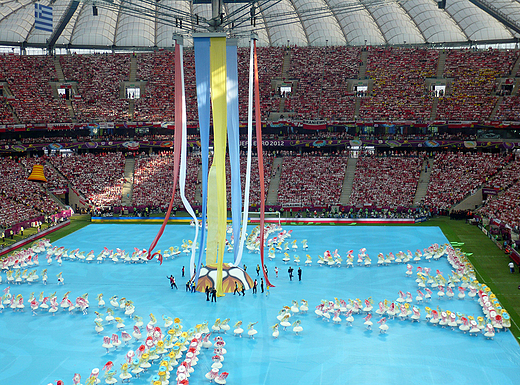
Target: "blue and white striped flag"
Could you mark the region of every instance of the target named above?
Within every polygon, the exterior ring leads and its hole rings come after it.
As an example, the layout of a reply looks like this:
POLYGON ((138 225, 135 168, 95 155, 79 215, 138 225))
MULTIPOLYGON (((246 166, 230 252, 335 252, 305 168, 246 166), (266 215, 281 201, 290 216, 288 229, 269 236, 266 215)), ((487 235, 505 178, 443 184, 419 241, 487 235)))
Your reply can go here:
POLYGON ((52 17, 52 7, 43 5, 39 3, 35 3, 35 21, 34 28, 40 30, 49 32, 53 32, 52 17))

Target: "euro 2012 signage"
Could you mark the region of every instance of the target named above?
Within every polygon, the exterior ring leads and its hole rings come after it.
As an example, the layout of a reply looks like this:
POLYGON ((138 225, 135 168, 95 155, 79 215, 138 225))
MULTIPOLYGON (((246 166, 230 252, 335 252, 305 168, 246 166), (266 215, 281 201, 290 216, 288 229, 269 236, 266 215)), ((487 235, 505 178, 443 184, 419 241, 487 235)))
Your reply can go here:
MULTIPOLYGON (((281 147, 285 146, 285 142, 282 140, 262 140, 262 146, 265 147, 281 147)), ((238 144, 242 147, 246 147, 248 146, 248 142, 246 140, 241 140, 238 144)), ((252 145, 255 146, 257 145, 257 141, 252 141, 252 145)))

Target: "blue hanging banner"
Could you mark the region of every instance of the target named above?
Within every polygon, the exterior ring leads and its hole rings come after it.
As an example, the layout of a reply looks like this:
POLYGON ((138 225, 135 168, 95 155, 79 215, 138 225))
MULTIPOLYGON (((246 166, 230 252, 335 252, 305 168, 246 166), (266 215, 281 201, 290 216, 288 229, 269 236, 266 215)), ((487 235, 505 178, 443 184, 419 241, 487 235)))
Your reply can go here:
POLYGON ((202 177, 202 213, 201 211, 202 221, 201 236, 198 261, 196 265, 195 279, 194 282, 197 282, 199 276, 202 258, 205 248, 205 241, 208 185, 209 161, 209 143, 210 121, 210 37, 194 37, 194 47, 197 97, 201 143, 202 177))
POLYGON ((231 179, 231 200, 232 224, 234 243, 234 262, 236 265, 239 250, 238 245, 239 244, 242 204, 240 169, 239 125, 238 79, 237 56, 237 39, 228 39, 226 48, 227 72, 227 115, 228 143, 230 163, 231 179))

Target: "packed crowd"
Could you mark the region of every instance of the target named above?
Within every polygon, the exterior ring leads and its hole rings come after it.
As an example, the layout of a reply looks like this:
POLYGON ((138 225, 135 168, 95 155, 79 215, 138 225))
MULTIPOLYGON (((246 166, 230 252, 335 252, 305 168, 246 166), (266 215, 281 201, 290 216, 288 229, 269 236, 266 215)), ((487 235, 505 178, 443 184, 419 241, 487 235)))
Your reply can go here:
MULTIPOLYGON (((41 185, 26 180, 34 164, 44 164, 48 191, 64 189, 69 186, 85 198, 87 205, 102 208, 121 206, 125 158, 121 152, 95 155, 52 156, 37 158, 0 158, 0 226, 6 227, 38 215, 53 213, 59 208, 41 185)), ((427 161, 432 170, 427 192, 421 203, 421 208, 446 211, 482 186, 496 189, 500 195, 488 198, 483 207, 479 209, 479 214, 499 219, 512 226, 519 226, 520 189, 518 183, 520 172, 520 160, 508 155, 481 153, 439 152, 427 161)), ((273 165, 276 154, 266 152, 264 156, 265 190, 267 199, 271 179, 279 173, 278 204, 285 207, 318 206, 331 206, 339 204, 348 160, 348 153, 326 155, 320 152, 297 154, 282 151, 283 161, 281 167, 273 165)), ((373 207, 410 207, 413 202, 425 153, 411 153, 405 156, 394 153, 380 157, 375 157, 367 154, 358 158, 349 205, 357 209, 367 204, 373 207)), ((136 159, 131 200, 134 207, 165 210, 170 200, 173 181, 173 153, 163 152, 159 154, 147 155, 142 154, 136 159)), ((200 153, 191 153, 187 160, 186 196, 192 205, 201 205, 201 166, 200 153)), ((260 203, 258 161, 255 155, 252 162, 250 205, 254 207, 260 203)), ((241 172, 242 194, 245 186, 246 156, 241 154, 241 172)), ((230 183, 229 160, 226 165, 228 207, 230 204, 230 183)), ((178 186, 174 206, 182 207, 178 186)))
MULTIPOLYGON (((14 97, 9 102, 21 123, 72 122, 65 102, 54 97, 50 82, 57 81, 57 76, 52 57, 48 56, 34 56, 0 55, 0 81, 5 81, 14 97)), ((0 115, 0 124, 6 124, 13 123, 14 117, 4 108, 0 115)))
POLYGON ((449 208, 454 204, 460 201, 473 192, 497 172, 502 167, 506 164, 508 159, 498 154, 480 153, 446 152, 444 153, 439 153, 435 156, 427 192, 422 202, 425 206, 445 209, 449 208))
POLYGON ((499 106, 497 113, 495 116, 495 120, 508 121, 520 121, 520 98, 517 94, 516 96, 510 96, 504 97, 503 101, 499 106))
MULTIPOLYGON (((175 108, 175 57, 172 51, 162 51, 161 52, 147 53, 137 55, 137 80, 146 81, 147 85, 144 95, 136 101, 136 106, 134 117, 135 121, 173 121, 175 108)), ((275 99, 271 84, 271 79, 280 76, 283 59, 283 52, 281 48, 258 48, 259 83, 261 98, 261 110, 265 118, 269 112, 279 110, 279 99, 275 99)), ((188 123, 197 121, 198 111, 196 95, 195 62, 193 50, 186 49, 183 56, 186 99, 186 111, 188 123)), ((239 114, 241 120, 247 120, 249 53, 248 49, 238 48, 239 97, 239 114)))
POLYGON ((484 205, 478 211, 478 213, 492 218, 501 220, 513 228, 520 226, 520 184, 518 183, 520 178, 520 159, 514 159, 485 184, 498 190, 498 196, 489 195, 484 205))
MULTIPOLYGON (((260 188, 260 178, 258 164, 258 156, 252 156, 251 163, 250 190, 249 201, 250 205, 260 205, 261 201, 260 196, 261 195, 260 188)), ((264 186, 265 196, 267 199, 267 196, 272 175, 274 155, 265 152, 263 157, 264 173, 264 186)), ((244 197, 245 186, 246 182, 247 158, 245 153, 242 153, 240 160, 241 185, 242 191, 242 197, 244 197)), ((227 183, 228 191, 228 201, 230 204, 230 180, 229 178, 227 183)), ((230 169, 226 163, 227 175, 229 175, 230 169)))
POLYGON ((302 155, 296 156, 284 156, 282 165, 280 181, 278 189, 278 201, 280 205, 323 206, 338 204, 341 194, 348 158, 341 156, 337 157, 302 155))
MULTIPOLYGON (((172 152, 163 152, 159 154, 148 156, 141 156, 136 161, 134 176, 133 205, 138 207, 147 206, 164 210, 170 202, 173 183, 173 174, 174 160, 172 152)), ((187 158, 186 187, 186 197, 192 206, 201 206, 201 171, 202 167, 200 153, 192 153, 187 158)), ((258 205, 260 201, 260 182, 258 170, 258 158, 252 156, 250 200, 250 205, 258 205)), ((266 194, 271 179, 272 155, 266 154, 264 158, 264 181, 266 194)), ((226 189, 228 208, 231 203, 231 179, 229 158, 226 158, 226 189)), ((241 183, 243 200, 246 174, 246 159, 244 154, 240 160, 241 183)), ((182 202, 180 197, 179 186, 177 185, 174 202, 175 206, 182 207, 182 202)), ((209 158, 210 167, 213 159, 209 158)))
MULTIPOLYGON (((163 209, 167 207, 171 199, 174 177, 174 161, 173 152, 167 151, 156 155, 146 156, 142 155, 135 161, 132 202, 136 207, 146 206, 163 209)), ((197 201, 200 201, 200 195, 196 197, 197 187, 200 158, 197 154, 192 154, 187 157, 186 170, 186 187, 185 191, 186 197, 192 205, 197 201)), ((177 183, 174 201, 174 205, 182 207, 182 201, 177 183)))
POLYGON ((30 172, 33 168, 34 165, 44 165, 44 175, 47 181, 45 185, 47 190, 52 191, 63 190, 68 188, 68 181, 53 167, 48 163, 49 158, 47 155, 42 157, 33 157, 29 158, 25 157, 20 159, 20 163, 24 166, 26 170, 30 172))
POLYGON ((400 49, 370 47, 369 51, 366 74, 374 81, 371 97, 361 99, 361 106, 359 112, 359 117, 364 119, 385 120, 391 119, 396 120, 429 120, 432 109, 433 99, 426 92, 425 79, 435 76, 439 53, 435 50, 419 49, 400 49))
MULTIPOLYGON (((280 78, 282 74, 283 56, 283 49, 279 47, 258 47, 257 52, 260 99, 260 110, 262 119, 266 119, 270 112, 278 112, 280 109, 280 99, 274 96, 276 95, 271 83, 271 79, 280 78)), ((249 96, 249 63, 250 59, 249 48, 238 48, 238 67, 239 89, 239 116, 241 121, 247 121, 247 112, 249 96)))
POLYGON ((348 92, 348 79, 356 79, 358 74, 360 49, 356 47, 296 47, 291 50, 291 65, 287 75, 289 79, 298 79, 298 85, 292 94, 285 102, 285 111, 295 110, 299 119, 314 119, 318 117, 323 117, 329 119, 352 119, 354 114, 355 100, 352 93, 348 92))
MULTIPOLYGON (((368 47, 366 63, 361 62, 361 49, 357 47, 293 47, 287 50, 277 47, 258 47, 258 55, 261 113, 264 121, 273 111, 299 119, 351 120, 355 118, 377 120, 407 120, 426 121, 432 117, 434 99, 426 84, 426 79, 436 77, 439 50, 416 48, 391 48, 368 47), (359 100, 359 115, 355 117, 356 93, 348 88, 348 79, 358 79, 361 68, 366 66, 366 77, 372 85, 369 92, 359 100), (294 86, 291 92, 280 98, 273 80, 289 82, 294 86), (291 60, 286 72, 282 73, 285 51, 291 60)), ((76 82, 78 94, 72 100, 74 118, 79 122, 102 121, 172 121, 174 116, 175 88, 175 66, 174 53, 169 50, 150 53, 136 54, 136 81, 146 82, 141 97, 135 100, 135 109, 123 93, 123 82, 130 80, 131 54, 61 55, 58 59, 66 81, 76 82)), ((499 99, 495 90, 498 78, 514 75, 512 71, 520 50, 447 50, 443 77, 448 79, 448 96, 439 97, 436 112, 436 120, 488 120, 499 99)), ((0 55, 0 81, 6 82, 15 99, 0 103, 0 124, 16 123, 16 117, 24 123, 72 122, 66 102, 54 95, 51 83, 58 80, 53 59, 49 56, 0 55), (6 103, 13 107, 15 116, 6 103)), ((184 49, 184 72, 188 122, 197 122, 197 105, 193 49, 184 49)), ((247 119, 249 48, 238 48, 239 90, 239 114, 242 121, 247 119)), ((498 108, 495 118, 507 120, 520 120, 517 96, 506 96, 498 108)))
POLYGON ((144 53, 137 56, 137 79, 148 82, 145 92, 135 103, 134 119, 137 121, 173 121, 175 108, 175 89, 174 85, 175 73, 175 62, 174 53, 170 51, 161 51, 163 52, 144 53))
POLYGON ((347 92, 347 79, 355 79, 359 69, 358 63, 360 54, 360 50, 353 47, 330 47, 326 53, 327 67, 326 65, 322 83, 323 93, 323 97, 321 100, 321 112, 323 117, 328 120, 352 120, 355 112, 355 99, 352 92, 347 92))
POLYGON ((73 105, 76 118, 79 122, 104 121, 127 121, 129 117, 129 102, 121 97, 121 82, 129 80, 131 54, 97 54, 95 55, 64 55, 59 57, 61 67, 66 80, 79 82, 77 86, 80 99, 73 99, 73 105))
POLYGON ((453 79, 451 96, 440 98, 437 110, 437 119, 468 120, 485 120, 489 118, 498 98, 493 92, 497 79, 511 74, 512 69, 518 57, 518 50, 511 51, 507 50, 502 51, 489 49, 485 51, 461 50, 449 50, 446 59, 444 77, 453 79))
POLYGON ((520 184, 516 183, 511 187, 501 194, 495 197, 489 197, 484 206, 479 209, 478 213, 494 219, 497 219, 503 222, 512 228, 518 230, 520 226, 520 184))
POLYGON ((90 206, 113 206, 121 204, 122 196, 122 188, 124 181, 124 173, 125 159, 122 153, 118 153, 95 154, 89 154, 66 156, 55 156, 49 157, 49 160, 56 169, 67 178, 74 190, 85 198, 90 206))
POLYGON ((12 124, 16 123, 16 120, 15 120, 8 103, 10 103, 5 99, 1 99, 0 97, 0 122, 4 124, 12 124))
POLYGON ((30 170, 25 168, 18 160, 4 157, 0 158, 0 227, 7 228, 12 226, 20 222, 29 220, 39 216, 53 214, 59 209, 57 204, 50 198, 41 185, 35 182, 31 182, 27 180, 30 170))
POLYGON ((491 178, 486 181, 485 186, 501 191, 503 191, 507 189, 518 182, 520 178, 520 160, 515 158, 512 154, 505 157, 502 168, 491 178))
POLYGON ((349 203, 352 205, 359 205, 370 204, 378 207, 387 206, 395 207, 400 206, 407 207, 412 205, 416 192, 423 161, 422 158, 412 157, 363 157, 358 159, 349 203))

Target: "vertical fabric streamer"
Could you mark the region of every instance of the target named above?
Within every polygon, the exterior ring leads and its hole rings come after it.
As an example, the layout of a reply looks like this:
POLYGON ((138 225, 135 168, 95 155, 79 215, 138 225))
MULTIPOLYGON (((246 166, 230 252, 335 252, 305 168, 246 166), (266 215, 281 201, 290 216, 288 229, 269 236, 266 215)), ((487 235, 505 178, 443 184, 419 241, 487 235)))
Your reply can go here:
MULTIPOLYGON (((249 83, 248 104, 248 126, 247 149, 246 178, 244 192, 244 205, 242 221, 242 227, 241 231, 238 255, 234 265, 240 265, 241 259, 246 238, 247 225, 248 221, 250 188, 251 170, 252 137, 252 126, 253 114, 252 110, 253 106, 253 75, 254 71, 253 60, 253 40, 251 38, 250 47, 249 83)), ((237 241, 235 238, 235 248, 237 241)))
POLYGON ((231 178, 231 203, 233 238, 235 243, 234 248, 234 264, 239 263, 238 254, 239 250, 238 246, 240 229, 240 219, 242 208, 242 203, 240 173, 240 159, 239 136, 239 117, 238 84, 237 51, 236 40, 232 41, 228 40, 226 48, 227 76, 227 128, 231 178))
POLYGON ((217 295, 223 295, 222 288, 222 273, 225 244, 227 219, 226 188, 226 181, 225 168, 227 113, 226 86, 226 37, 211 38, 210 51, 211 87, 211 95, 213 116, 214 138, 214 159, 213 163, 216 169, 216 176, 217 188, 216 192, 218 203, 218 221, 217 225, 218 239, 217 250, 218 254, 217 259, 217 275, 216 284, 217 295))
POLYGON ((201 143, 202 177, 202 201, 201 224, 202 222, 199 254, 194 282, 197 282, 199 276, 201 263, 205 248, 206 221, 208 190, 209 156, 210 109, 210 39, 207 37, 194 37, 195 68, 196 74, 196 83, 199 123, 201 143))
POLYGON ((265 197, 264 174, 262 143, 261 116, 260 111, 259 83, 257 58, 256 41, 254 39, 254 77, 255 99, 255 112, 256 128, 257 150, 260 185, 260 198, 261 202, 260 217, 260 252, 262 269, 266 284, 269 287, 274 287, 269 280, 265 270, 264 259, 264 233, 265 211, 265 197))
MULTIPOLYGON (((157 253, 152 254, 152 252, 163 233, 168 220, 170 216, 174 201, 175 194, 179 173, 181 154, 182 128, 176 124, 174 134, 174 172, 173 179, 174 177, 172 195, 164 221, 158 233, 149 248, 147 257, 150 261, 158 254, 158 259, 162 265, 162 255, 157 253)), ((175 90, 176 94, 182 92, 181 75, 182 68, 180 66, 181 62, 180 57, 180 46, 176 43, 175 50, 175 90)), ((175 102, 175 109, 180 111, 182 108, 182 99, 176 95, 175 102)))
POLYGON ((187 147, 187 125, 185 91, 183 65, 183 45, 178 43, 175 45, 179 45, 179 59, 180 63, 177 69, 180 73, 181 89, 181 93, 180 97, 181 101, 181 109, 179 115, 177 107, 175 113, 175 124, 177 127, 179 123, 182 128, 182 136, 180 168, 179 186, 181 198, 185 208, 195 222, 195 237, 192 244, 191 256, 189 269, 190 273, 190 278, 194 276, 195 270, 194 266, 195 262, 196 245, 198 240, 198 235, 199 227, 197 218, 191 205, 185 195, 186 173, 187 147))
POLYGON ((216 266, 218 257, 218 200, 216 192, 217 190, 217 172, 215 163, 213 162, 209 169, 208 178, 208 188, 212 193, 208 194, 207 201, 207 216, 208 224, 207 235, 206 266, 216 266))

